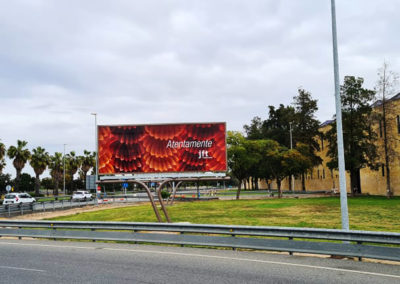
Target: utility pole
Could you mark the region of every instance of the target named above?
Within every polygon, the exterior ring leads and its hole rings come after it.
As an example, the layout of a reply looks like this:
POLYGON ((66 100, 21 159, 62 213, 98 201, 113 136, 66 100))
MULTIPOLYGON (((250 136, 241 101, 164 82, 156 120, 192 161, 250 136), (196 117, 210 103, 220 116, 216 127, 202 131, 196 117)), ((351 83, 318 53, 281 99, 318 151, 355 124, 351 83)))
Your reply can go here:
POLYGON ((342 229, 348 231, 349 229, 348 207, 347 198, 346 181, 345 170, 344 147, 343 139, 342 122, 341 98, 340 95, 339 70, 338 57, 337 40, 336 19, 336 15, 335 0, 331 0, 332 29, 333 50, 334 72, 335 91, 336 111, 337 138, 338 152, 339 179, 340 191, 341 211, 342 225, 342 229))
MULTIPOLYGON (((290 149, 293 149, 292 136, 292 122, 289 122, 290 130, 290 149)), ((292 173, 291 178, 292 188, 292 192, 294 192, 294 177, 292 173)))
POLYGON ((94 115, 95 121, 95 150, 96 156, 95 154, 96 163, 95 180, 95 189, 97 193, 98 172, 98 144, 97 123, 97 113, 91 113, 91 115, 94 115))
POLYGON ((63 162, 63 191, 64 195, 66 194, 65 181, 65 150, 66 144, 62 144, 64 145, 64 149, 63 162))

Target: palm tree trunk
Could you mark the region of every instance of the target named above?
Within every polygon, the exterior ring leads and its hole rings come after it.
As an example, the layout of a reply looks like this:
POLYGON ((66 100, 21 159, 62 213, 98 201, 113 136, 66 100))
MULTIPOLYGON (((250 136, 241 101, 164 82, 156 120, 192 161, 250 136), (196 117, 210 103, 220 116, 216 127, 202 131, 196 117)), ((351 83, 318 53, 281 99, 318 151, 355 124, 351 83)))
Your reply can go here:
POLYGON ((21 171, 23 170, 19 169, 16 169, 16 174, 15 191, 17 192, 19 191, 19 187, 21 175, 21 171))
POLYGON ((39 174, 36 174, 35 183, 35 195, 38 196, 39 196, 40 192, 40 181, 39 174))

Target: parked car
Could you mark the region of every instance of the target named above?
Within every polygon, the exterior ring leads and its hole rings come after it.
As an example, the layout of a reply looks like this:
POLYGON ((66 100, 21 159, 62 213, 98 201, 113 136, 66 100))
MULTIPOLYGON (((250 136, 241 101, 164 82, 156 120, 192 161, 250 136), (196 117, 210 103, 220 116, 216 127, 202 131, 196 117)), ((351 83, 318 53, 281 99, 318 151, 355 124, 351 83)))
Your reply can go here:
POLYGON ((92 194, 90 192, 86 191, 74 191, 72 197, 71 196, 72 201, 81 201, 92 200, 93 198, 92 194))
POLYGON ((7 194, 6 194, 4 199, 3 201, 3 205, 15 204, 30 203, 32 203, 31 204, 36 202, 36 199, 32 197, 27 193, 9 193, 7 194))

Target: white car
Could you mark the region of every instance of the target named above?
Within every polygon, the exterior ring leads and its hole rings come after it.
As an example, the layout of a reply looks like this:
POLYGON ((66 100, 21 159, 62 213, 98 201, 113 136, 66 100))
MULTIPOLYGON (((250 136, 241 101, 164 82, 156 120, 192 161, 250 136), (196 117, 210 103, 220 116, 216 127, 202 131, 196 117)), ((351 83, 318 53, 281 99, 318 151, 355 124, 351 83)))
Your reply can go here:
POLYGON ((87 191, 75 191, 77 192, 73 192, 72 198, 71 196, 72 201, 81 201, 92 200, 93 198, 92 194, 87 191))
POLYGON ((31 204, 36 202, 35 198, 31 197, 28 193, 10 193, 6 194, 4 199, 3 201, 3 205, 14 204, 30 203, 31 204))

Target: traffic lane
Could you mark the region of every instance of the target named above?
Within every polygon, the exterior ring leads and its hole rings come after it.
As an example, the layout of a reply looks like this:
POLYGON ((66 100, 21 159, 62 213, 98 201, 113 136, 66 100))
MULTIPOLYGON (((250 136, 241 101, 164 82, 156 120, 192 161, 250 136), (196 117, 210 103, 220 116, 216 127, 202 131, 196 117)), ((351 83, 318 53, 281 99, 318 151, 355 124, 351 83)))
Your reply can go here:
POLYGON ((1 239, 0 244, 0 257, 1 261, 0 270, 0 282, 23 283, 72 283, 193 283, 286 283, 290 282, 303 283, 400 283, 400 266, 376 263, 369 263, 344 260, 277 254, 222 250, 154 246, 104 243, 21 240, 9 239, 1 239))

